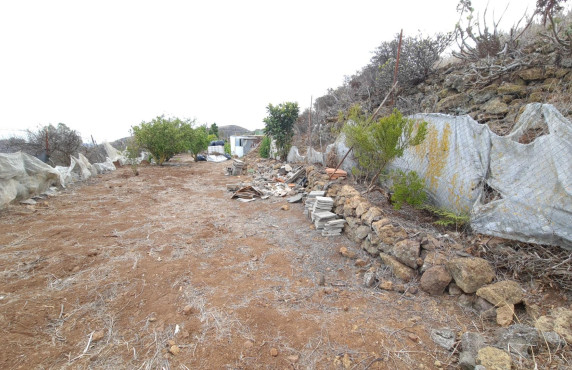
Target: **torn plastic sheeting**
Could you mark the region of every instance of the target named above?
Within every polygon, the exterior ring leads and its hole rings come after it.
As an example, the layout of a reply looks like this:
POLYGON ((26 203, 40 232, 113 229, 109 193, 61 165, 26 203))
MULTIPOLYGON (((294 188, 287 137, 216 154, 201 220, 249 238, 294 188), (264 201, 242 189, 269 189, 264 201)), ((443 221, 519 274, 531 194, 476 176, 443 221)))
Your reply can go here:
POLYGON ((16 153, 0 154, 0 207, 4 207, 7 204, 15 200, 27 199, 33 196, 38 195, 45 191, 54 185, 58 186, 62 186, 60 174, 57 170, 38 159, 25 153, 18 152, 16 153))
POLYGON ((207 154, 206 160, 210 162, 223 162, 228 160, 228 158, 226 156, 222 155, 217 155, 209 154, 208 156, 207 154))
MULTIPOLYGON (((113 147, 110 143, 106 142, 103 145, 108 157, 110 158, 112 162, 118 162, 121 166, 127 163, 127 157, 120 152, 120 151, 113 147)), ((145 158, 140 158, 139 161, 140 163, 140 160, 145 158)))
POLYGON ((423 144, 408 149, 402 157, 392 162, 389 167, 415 171, 423 178, 432 203, 454 212, 471 214, 471 227, 477 232, 527 242, 555 245, 572 250, 572 159, 572 124, 561 115, 553 106, 536 103, 527 106, 511 134, 503 137, 496 135, 485 125, 479 124, 467 115, 458 117, 439 114, 419 114, 411 117, 429 122, 427 137, 423 144), (544 126, 549 133, 528 144, 522 144, 517 141, 529 128, 544 126), (500 199, 487 200, 489 190, 485 191, 485 185, 498 192, 500 199))
POLYGON ((473 210, 471 225, 476 232, 528 242, 556 245, 572 250, 572 123, 565 118, 551 105, 537 103, 528 105, 510 135, 503 137, 492 135, 490 169, 490 175, 487 181, 488 185, 500 193, 501 198, 486 204, 479 202, 473 210), (522 144, 517 141, 525 135, 527 130, 541 127, 549 133, 539 137, 527 144, 522 144))
POLYGON ((99 174, 101 174, 107 172, 116 170, 116 168, 112 160, 108 157, 107 157, 105 162, 98 163, 94 163, 93 165, 96 169, 99 174))
MULTIPOLYGON (((338 160, 342 159, 346 155, 350 148, 346 144, 346 137, 343 132, 336 138, 335 142, 327 146, 325 153, 326 158, 328 158, 330 152, 333 150, 338 160)), ((353 167, 357 167, 358 164, 354 157, 352 153, 346 157, 340 168, 348 172, 351 172, 353 167)))

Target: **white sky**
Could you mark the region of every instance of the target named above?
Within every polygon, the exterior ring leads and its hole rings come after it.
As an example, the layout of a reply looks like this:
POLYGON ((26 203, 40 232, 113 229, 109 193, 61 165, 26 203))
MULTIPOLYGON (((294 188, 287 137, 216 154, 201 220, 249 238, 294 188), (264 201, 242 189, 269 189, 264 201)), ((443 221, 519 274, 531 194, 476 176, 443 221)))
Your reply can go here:
MULTIPOLYGON (((162 114, 184 118, 196 118, 198 123, 236 124, 249 129, 262 128, 268 102, 275 104, 287 101, 297 101, 302 109, 310 105, 310 96, 318 97, 341 84, 344 76, 353 74, 368 63, 374 49, 384 41, 389 41, 403 28, 405 36, 451 31, 458 19, 456 8, 457 0, 297 1, 237 1, 149 1, 105 0, 91 1, 1 0, 0 5, 0 137, 52 123, 62 122, 81 133, 86 141, 91 135, 99 142, 128 136, 130 127, 162 114)), ((501 26, 506 29, 520 18, 527 7, 531 12, 536 0, 513 0, 501 26)), ((494 8, 498 19, 508 0, 490 0, 489 15, 494 8)), ((476 10, 484 10, 487 0, 472 0, 476 10)))

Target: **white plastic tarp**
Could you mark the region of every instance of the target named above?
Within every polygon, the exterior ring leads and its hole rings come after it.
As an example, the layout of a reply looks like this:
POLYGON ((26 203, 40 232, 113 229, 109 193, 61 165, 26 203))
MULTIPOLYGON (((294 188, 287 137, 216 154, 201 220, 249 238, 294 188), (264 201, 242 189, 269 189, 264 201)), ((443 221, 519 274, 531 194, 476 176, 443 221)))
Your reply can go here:
POLYGON ((99 175, 100 174, 107 172, 116 170, 116 168, 112 160, 108 157, 107 157, 105 162, 98 163, 94 163, 93 165, 96 169, 99 175))
POLYGON ((57 170, 33 156, 20 152, 15 153, 0 154, 0 208, 15 200, 19 200, 26 199, 44 192, 54 185, 61 186, 60 174, 57 170))
POLYGON ((206 158, 208 162, 223 162, 228 160, 228 158, 226 156, 222 155, 208 154, 206 158))
POLYGON ((561 115, 553 106, 536 103, 528 105, 510 135, 500 137, 495 134, 485 125, 481 125, 468 116, 457 117, 439 114, 420 114, 411 117, 429 122, 427 138, 422 145, 408 149, 403 156, 392 163, 390 167, 416 171, 426 181, 426 188, 433 203, 454 212, 470 214, 472 228, 477 232, 527 242, 555 245, 572 250, 572 124, 561 115), (519 142, 530 129, 545 130, 545 134, 528 143, 519 142))
POLYGON ((116 162, 118 161, 121 166, 124 165, 127 161, 127 157, 118 150, 113 147, 112 145, 107 142, 106 141, 103 145, 108 157, 110 158, 112 162, 116 162))
MULTIPOLYGON (((349 149, 346 143, 346 135, 342 132, 337 138, 334 143, 331 144, 326 147, 325 155, 327 158, 329 154, 332 150, 336 155, 337 159, 340 160, 345 157, 349 149)), ((341 165, 341 169, 345 170, 346 172, 351 173, 353 167, 355 167, 358 165, 356 160, 351 153, 345 159, 341 165)))

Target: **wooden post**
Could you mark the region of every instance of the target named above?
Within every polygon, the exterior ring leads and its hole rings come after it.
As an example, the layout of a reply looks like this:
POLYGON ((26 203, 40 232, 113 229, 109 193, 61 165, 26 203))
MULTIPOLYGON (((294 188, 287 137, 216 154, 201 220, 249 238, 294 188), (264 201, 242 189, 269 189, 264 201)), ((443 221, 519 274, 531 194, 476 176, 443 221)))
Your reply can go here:
MULTIPOLYGON (((402 41, 403 29, 401 29, 398 45, 396 61, 394 72, 393 84, 391 85, 393 86, 397 83, 397 79, 399 64, 402 41)), ((394 105, 394 101, 395 95, 396 94, 392 93, 391 104, 392 108, 394 105)))
POLYGON ((311 101, 309 113, 309 134, 308 145, 308 149, 311 147, 312 143, 311 137, 312 133, 312 127, 311 123, 312 117, 312 112, 313 96, 311 96, 311 101))
MULTIPOLYGON (((373 121, 375 117, 381 108, 385 103, 390 95, 393 91, 397 85, 397 83, 395 83, 390 90, 386 95, 384 99, 380 105, 376 110, 373 115, 369 118, 368 122, 369 122, 373 121)), ((343 163, 346 158, 353 149, 353 146, 349 148, 347 152, 342 159, 338 164, 335 169, 333 173, 328 177, 330 181, 332 177, 340 167, 343 163)))

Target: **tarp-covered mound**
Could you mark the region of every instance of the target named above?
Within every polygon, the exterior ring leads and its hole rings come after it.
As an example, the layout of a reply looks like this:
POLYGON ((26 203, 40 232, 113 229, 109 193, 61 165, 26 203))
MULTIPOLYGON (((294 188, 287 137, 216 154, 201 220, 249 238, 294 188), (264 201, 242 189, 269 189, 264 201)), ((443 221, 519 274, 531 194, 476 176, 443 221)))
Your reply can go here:
POLYGON ((44 192, 51 186, 62 186, 60 174, 57 170, 33 156, 20 152, 6 154, 0 152, 0 208, 15 200, 22 200, 44 192))
POLYGON ((426 182, 426 188, 434 205, 459 213, 471 214, 471 227, 477 232, 527 242, 556 245, 572 250, 572 124, 551 105, 536 103, 528 105, 510 134, 502 137, 495 134, 485 125, 481 125, 468 116, 458 117, 440 114, 420 114, 412 117, 428 121, 428 135, 423 144, 406 151, 405 155, 392 163, 390 167, 416 171, 426 182))

